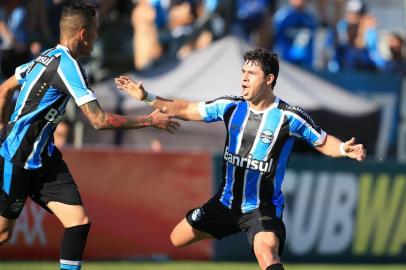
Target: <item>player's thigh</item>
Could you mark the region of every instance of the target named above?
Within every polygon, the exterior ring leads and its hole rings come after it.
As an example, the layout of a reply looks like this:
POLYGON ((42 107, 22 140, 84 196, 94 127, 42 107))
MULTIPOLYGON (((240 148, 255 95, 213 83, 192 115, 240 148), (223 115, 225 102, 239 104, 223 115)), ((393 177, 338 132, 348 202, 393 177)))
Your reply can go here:
POLYGON ((248 240, 254 253, 259 250, 263 248, 269 249, 272 248, 277 247, 277 250, 280 256, 283 252, 286 236, 286 231, 285 226, 281 218, 277 217, 275 214, 275 209, 271 206, 265 206, 254 210, 250 213, 244 215, 241 220, 240 225, 243 231, 246 231, 247 233, 248 240))
MULTIPOLYGON (((27 198, 32 188, 32 179, 28 171, 20 167, 16 166, 10 162, 0 157, 0 216, 6 219, 17 219, 22 211, 27 198)), ((2 222, 5 224, 5 221, 2 222)))
POLYGON ((0 216, 0 244, 5 241, 9 240, 11 237, 12 232, 15 224, 16 219, 10 219, 0 216))
POLYGON ((46 207, 53 213, 54 213, 64 226, 65 227, 70 227, 89 223, 89 221, 82 203, 81 197, 79 193, 78 188, 67 166, 63 160, 57 156, 54 158, 46 162, 40 171, 37 176, 37 190, 31 195, 34 201, 46 207))
POLYGON ((204 239, 213 239, 214 237, 207 233, 201 231, 194 228, 187 222, 186 218, 185 217, 183 220, 176 225, 171 234, 170 238, 173 245, 178 247, 185 246, 204 239))
POLYGON ((66 228, 75 226, 89 223, 89 219, 86 214, 84 207, 81 205, 72 205, 66 204, 59 202, 53 201, 51 201, 47 203, 47 207, 51 210, 60 221, 63 225, 66 228))

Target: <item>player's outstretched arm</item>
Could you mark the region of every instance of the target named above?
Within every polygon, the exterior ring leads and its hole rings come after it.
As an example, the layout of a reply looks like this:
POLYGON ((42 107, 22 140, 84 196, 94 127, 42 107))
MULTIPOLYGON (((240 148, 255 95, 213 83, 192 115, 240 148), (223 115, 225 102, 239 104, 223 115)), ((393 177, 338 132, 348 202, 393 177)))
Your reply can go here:
POLYGON ((146 102, 156 109, 158 109, 166 113, 175 115, 176 118, 184 120, 199 121, 203 120, 199 112, 198 107, 198 103, 185 100, 176 99, 176 100, 167 99, 162 97, 156 96, 146 91, 141 82, 137 83, 127 76, 120 76, 115 79, 115 82, 118 88, 122 90, 137 100, 146 102))
POLYGON ((354 137, 347 141, 343 142, 331 135, 327 135, 325 140, 322 145, 316 147, 317 150, 326 155, 333 157, 343 157, 343 156, 347 157, 361 161, 365 160, 366 156, 366 150, 362 144, 357 144, 354 137))
POLYGON ((104 112, 97 101, 96 99, 81 106, 82 111, 89 120, 92 125, 95 129, 135 129, 147 127, 152 127, 164 130, 172 134, 176 131, 180 124, 175 120, 173 115, 161 113, 159 110, 155 110, 155 111, 148 115, 142 116, 126 116, 108 113, 104 112))
POLYGON ((19 84, 15 76, 16 75, 13 75, 3 83, 1 84, 0 89, 0 130, 7 123, 8 119, 9 108, 13 94, 14 90, 19 86, 19 84))

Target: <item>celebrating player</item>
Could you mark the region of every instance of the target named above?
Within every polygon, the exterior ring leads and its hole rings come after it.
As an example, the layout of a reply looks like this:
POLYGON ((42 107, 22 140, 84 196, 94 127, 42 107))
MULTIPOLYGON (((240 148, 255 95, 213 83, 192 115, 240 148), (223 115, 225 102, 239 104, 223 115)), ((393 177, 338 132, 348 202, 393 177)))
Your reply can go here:
POLYGON ((136 99, 148 102, 155 108, 164 110, 168 113, 176 115, 179 119, 210 122, 223 120, 227 131, 224 153, 222 184, 216 195, 201 207, 189 211, 186 216, 173 230, 170 237, 174 246, 182 247, 203 239, 218 239, 242 231, 246 233, 251 246, 261 268, 265 270, 278 270, 283 269, 280 258, 283 251, 285 240, 285 226, 282 220, 284 198, 281 189, 285 171, 295 139, 299 138, 312 145, 323 154, 333 157, 348 157, 361 161, 365 159, 366 152, 362 144, 355 144, 355 138, 343 142, 331 135, 326 134, 302 108, 291 106, 274 95, 273 91, 279 72, 279 64, 277 55, 263 49, 256 49, 245 53, 241 79, 242 97, 225 96, 212 101, 196 103, 183 100, 171 100, 155 96, 144 89, 143 85, 123 76, 116 78, 117 86, 136 99))
POLYGON ((173 120, 173 116, 156 111, 146 116, 122 116, 104 112, 89 87, 83 70, 77 59, 90 54, 97 35, 98 21, 94 7, 81 4, 64 6, 60 21, 60 44, 43 52, 32 61, 17 68, 15 74, 0 86, 0 122, 2 127, 0 154, 0 245, 10 239, 15 220, 19 217, 28 195, 40 205, 55 214, 65 228, 61 248, 60 269, 80 270, 82 256, 90 226, 90 222, 85 212, 78 189, 60 153, 53 143, 53 133, 64 112, 68 101, 72 96, 95 129, 134 129, 148 127, 153 127, 173 133, 180 124, 173 120), (20 84, 21 88, 14 112, 8 124, 6 117, 12 93, 20 84))

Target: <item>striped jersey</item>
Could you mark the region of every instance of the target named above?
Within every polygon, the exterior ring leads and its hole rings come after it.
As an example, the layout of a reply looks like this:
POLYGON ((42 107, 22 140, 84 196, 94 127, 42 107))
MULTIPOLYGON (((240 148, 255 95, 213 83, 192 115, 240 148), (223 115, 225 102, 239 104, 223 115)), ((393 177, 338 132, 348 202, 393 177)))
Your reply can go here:
POLYGON ((289 105, 278 98, 266 110, 259 112, 250 109, 248 102, 241 97, 226 96, 212 101, 199 103, 199 112, 205 122, 224 121, 227 131, 223 159, 223 180, 217 195, 222 204, 228 208, 245 213, 265 205, 274 205, 277 217, 281 217, 283 211, 284 199, 281 189, 287 164, 295 139, 299 138, 314 146, 322 144, 327 134, 317 126, 308 114, 299 107, 289 105))
POLYGON ((18 67, 14 73, 21 87, 14 111, 6 127, 2 130, 0 154, 3 158, 19 166, 29 169, 35 169, 41 167, 43 155, 51 156, 54 150, 53 137, 53 133, 58 123, 65 112, 65 108, 70 98, 73 97, 77 105, 79 106, 96 99, 88 85, 85 73, 79 62, 72 57, 67 48, 61 45, 45 51, 30 62, 18 67))

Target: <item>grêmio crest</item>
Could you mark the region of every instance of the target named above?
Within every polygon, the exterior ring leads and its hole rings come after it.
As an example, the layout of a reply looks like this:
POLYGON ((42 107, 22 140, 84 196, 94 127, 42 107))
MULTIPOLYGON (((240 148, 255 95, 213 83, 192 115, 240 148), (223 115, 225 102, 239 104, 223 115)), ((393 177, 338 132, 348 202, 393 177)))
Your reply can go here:
POLYGON ((260 138, 261 142, 265 143, 266 144, 270 144, 272 141, 273 137, 273 133, 269 130, 263 130, 260 135, 260 138))

